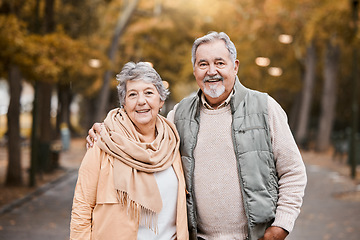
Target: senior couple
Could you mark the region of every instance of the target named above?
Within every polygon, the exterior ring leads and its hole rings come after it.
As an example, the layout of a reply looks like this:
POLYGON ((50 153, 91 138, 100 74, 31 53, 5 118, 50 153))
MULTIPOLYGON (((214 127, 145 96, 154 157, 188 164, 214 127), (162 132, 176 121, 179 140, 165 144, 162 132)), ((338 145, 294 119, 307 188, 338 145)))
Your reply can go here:
POLYGON ((193 73, 200 89, 195 96, 185 98, 164 118, 158 114, 168 94, 158 73, 147 63, 127 63, 117 76, 120 107, 109 112, 103 123, 95 123, 87 138, 89 147, 80 167, 73 202, 70 239, 145 239, 167 240, 172 239, 216 239, 283 240, 290 233, 299 214, 307 178, 304 164, 287 122, 287 116, 278 103, 267 94, 248 89, 239 82, 237 75, 239 65, 235 46, 225 33, 212 32, 195 40, 192 50, 193 73))

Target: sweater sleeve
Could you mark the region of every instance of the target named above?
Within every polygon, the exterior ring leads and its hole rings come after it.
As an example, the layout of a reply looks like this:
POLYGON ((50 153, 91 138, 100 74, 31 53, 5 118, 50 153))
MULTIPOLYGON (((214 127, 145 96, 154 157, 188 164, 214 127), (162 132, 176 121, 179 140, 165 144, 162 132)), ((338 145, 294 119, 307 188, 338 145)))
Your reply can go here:
POLYGON ((273 222, 272 226, 280 227, 290 232, 292 231, 296 220, 300 212, 300 208, 302 204, 307 179, 305 167, 299 150, 294 139, 287 121, 287 117, 285 112, 277 102, 272 98, 268 96, 268 110, 271 135, 274 156, 276 163, 276 168, 279 179, 279 196, 277 205, 275 221, 273 222))
POLYGON ((75 189, 74 195, 71 215, 70 232, 70 239, 91 239, 92 219, 92 215, 96 202, 96 197, 97 187, 100 169, 100 150, 98 146, 94 144, 94 147, 88 149, 83 159, 79 170, 77 183, 75 189))
POLYGON ((167 115, 167 119, 171 122, 174 123, 175 112, 177 108, 178 104, 176 104, 172 110, 171 109, 167 115))

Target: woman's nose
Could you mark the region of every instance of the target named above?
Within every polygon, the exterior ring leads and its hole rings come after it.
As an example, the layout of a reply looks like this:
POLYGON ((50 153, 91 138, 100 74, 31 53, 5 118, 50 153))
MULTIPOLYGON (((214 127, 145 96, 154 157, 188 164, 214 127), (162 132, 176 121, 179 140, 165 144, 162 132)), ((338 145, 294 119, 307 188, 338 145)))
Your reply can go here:
POLYGON ((144 95, 143 94, 139 94, 137 101, 138 104, 141 105, 146 103, 146 99, 144 95))

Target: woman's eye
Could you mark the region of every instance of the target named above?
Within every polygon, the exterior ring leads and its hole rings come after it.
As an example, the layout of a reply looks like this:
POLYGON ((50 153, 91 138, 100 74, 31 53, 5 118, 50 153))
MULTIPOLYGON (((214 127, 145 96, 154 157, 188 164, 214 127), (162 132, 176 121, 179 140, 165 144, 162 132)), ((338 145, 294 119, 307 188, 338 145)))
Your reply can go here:
POLYGON ((152 95, 154 93, 152 91, 148 91, 144 93, 147 95, 152 95))
POLYGON ((137 95, 134 93, 129 93, 128 97, 129 95, 129 97, 133 97, 137 95))

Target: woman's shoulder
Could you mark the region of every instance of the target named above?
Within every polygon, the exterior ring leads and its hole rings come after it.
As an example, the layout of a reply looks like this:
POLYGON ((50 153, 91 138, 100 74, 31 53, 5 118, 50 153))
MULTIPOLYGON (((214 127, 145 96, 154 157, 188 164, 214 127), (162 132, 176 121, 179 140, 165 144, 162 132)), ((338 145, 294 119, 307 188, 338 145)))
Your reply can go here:
POLYGON ((89 167, 98 167, 100 168, 102 163, 105 158, 107 158, 107 154, 96 144, 94 144, 93 147, 87 149, 87 150, 82 160, 81 164, 84 168, 84 166, 89 167))

